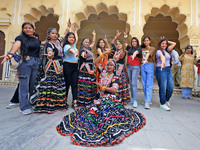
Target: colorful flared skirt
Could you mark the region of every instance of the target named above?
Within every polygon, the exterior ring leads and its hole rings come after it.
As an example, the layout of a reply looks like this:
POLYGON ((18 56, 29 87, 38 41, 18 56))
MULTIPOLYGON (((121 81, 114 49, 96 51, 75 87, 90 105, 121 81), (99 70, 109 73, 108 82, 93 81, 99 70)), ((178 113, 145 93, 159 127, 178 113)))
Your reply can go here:
MULTIPOLYGON (((77 101, 79 106, 84 106, 92 104, 95 98, 96 94, 96 77, 94 73, 95 72, 89 72, 88 70, 89 69, 85 67, 85 66, 80 69, 82 70, 79 70, 78 83, 78 91, 77 95, 78 99, 77 101)), ((92 65, 94 64, 89 64, 92 65)), ((92 68, 91 65, 90 67, 92 68)))
POLYGON ((120 77, 119 84, 119 88, 117 94, 118 92, 120 99, 121 97, 121 104, 124 105, 128 104, 129 101, 130 103, 130 97, 128 84, 129 84, 127 72, 126 71, 124 67, 120 75, 118 76, 120 77))
POLYGON ((119 143, 127 137, 133 133, 138 131, 140 129, 146 124, 146 120, 144 116, 140 113, 132 109, 127 109, 118 102, 114 100, 112 96, 108 95, 104 95, 101 99, 101 105, 91 105, 84 108, 80 108, 76 111, 68 115, 63 117, 63 121, 56 127, 57 131, 62 135, 71 137, 71 139, 75 145, 88 146, 94 146, 92 147, 101 146, 111 146, 116 143, 119 143))
POLYGON ((68 107, 66 95, 66 89, 64 77, 62 69, 62 61, 49 61, 46 66, 45 77, 41 79, 39 86, 37 88, 38 92, 39 90, 38 98, 36 102, 36 105, 34 109, 34 112, 40 112, 53 113, 58 110, 67 110, 68 107))

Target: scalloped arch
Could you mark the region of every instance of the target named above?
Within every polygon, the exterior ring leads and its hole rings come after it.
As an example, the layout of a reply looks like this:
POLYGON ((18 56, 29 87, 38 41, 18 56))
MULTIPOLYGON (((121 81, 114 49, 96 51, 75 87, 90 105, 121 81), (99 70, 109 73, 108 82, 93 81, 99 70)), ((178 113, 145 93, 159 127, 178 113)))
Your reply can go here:
POLYGON ((155 17, 156 15, 161 14, 164 16, 171 16, 172 20, 172 22, 174 22, 178 24, 178 26, 176 30, 179 32, 179 40, 186 36, 188 32, 188 28, 186 24, 185 25, 186 16, 182 14, 181 15, 178 7, 174 7, 170 9, 170 7, 169 6, 165 4, 166 5, 164 5, 160 8, 154 7, 151 9, 151 13, 144 16, 145 21, 147 22, 150 16, 151 16, 155 17))
POLYGON ((54 16, 59 18, 59 16, 55 14, 54 13, 54 9, 52 8, 48 8, 48 9, 43 5, 42 5, 38 8, 33 8, 31 9, 29 14, 24 15, 24 17, 25 21, 32 22, 30 23, 35 24, 35 22, 39 21, 42 16, 46 16, 46 17, 50 14, 54 15, 54 16))
MULTIPOLYGON (((84 12, 79 12, 75 14, 75 23, 78 27, 79 29, 80 27, 80 25, 82 21, 87 20, 88 20, 88 19, 91 14, 95 14, 98 15, 102 12, 106 12, 108 15, 115 14, 118 16, 119 20, 121 20, 127 22, 127 14, 123 13, 119 13, 119 12, 118 8, 114 5, 108 7, 103 3, 102 2, 98 4, 94 7, 95 6, 88 6, 82 11, 84 12)), ((130 25, 127 23, 126 22, 126 26, 129 30, 130 29, 130 25)))

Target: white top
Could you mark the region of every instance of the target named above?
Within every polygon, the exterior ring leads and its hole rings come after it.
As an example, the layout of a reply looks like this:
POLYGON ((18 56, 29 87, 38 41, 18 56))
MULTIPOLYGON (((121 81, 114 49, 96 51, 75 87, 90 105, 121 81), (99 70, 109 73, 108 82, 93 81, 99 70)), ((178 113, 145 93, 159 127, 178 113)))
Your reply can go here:
POLYGON ((176 50, 172 50, 171 55, 172 59, 171 64, 173 65, 177 64, 177 66, 181 66, 181 62, 179 60, 179 55, 177 51, 176 50))

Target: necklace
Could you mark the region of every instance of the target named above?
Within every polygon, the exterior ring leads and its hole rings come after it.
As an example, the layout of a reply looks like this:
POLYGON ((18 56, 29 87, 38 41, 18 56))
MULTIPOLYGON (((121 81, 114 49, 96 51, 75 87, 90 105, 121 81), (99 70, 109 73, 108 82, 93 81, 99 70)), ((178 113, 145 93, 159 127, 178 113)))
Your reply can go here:
POLYGON ((103 75, 101 77, 100 84, 103 86, 109 87, 109 85, 111 82, 114 75, 114 73, 113 73, 110 75, 107 74, 109 73, 103 73, 103 75))
POLYGON ((113 60, 114 59, 116 61, 118 61, 119 56, 117 55, 119 55, 121 51, 119 50, 115 52, 113 60))

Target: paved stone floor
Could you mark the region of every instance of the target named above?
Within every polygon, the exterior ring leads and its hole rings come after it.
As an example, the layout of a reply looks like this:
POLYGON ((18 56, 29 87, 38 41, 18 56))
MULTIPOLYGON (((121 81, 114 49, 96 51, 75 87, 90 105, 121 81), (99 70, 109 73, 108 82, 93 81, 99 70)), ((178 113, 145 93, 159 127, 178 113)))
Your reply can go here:
MULTIPOLYGON (((200 103, 196 97, 194 100, 184 100, 179 96, 174 95, 171 99, 171 111, 169 112, 164 111, 159 109, 159 101, 158 94, 153 94, 153 99, 152 97, 153 104, 150 110, 145 110, 142 105, 140 105, 136 110, 142 112, 146 118, 147 123, 142 130, 139 131, 130 136, 120 143, 108 148, 102 147, 93 148, 91 147, 82 147, 74 145, 73 144, 69 137, 62 136, 58 134, 55 127, 59 124, 63 116, 73 111, 73 109, 69 109, 65 112, 57 112, 53 114, 39 114, 23 115, 19 112, 19 108, 7 109, 6 108, 7 105, 14 92, 15 88, 13 87, 0 87, 0 150, 72 150, 84 150, 93 149, 102 150, 106 149, 111 150, 122 150, 120 149, 129 150, 144 150, 148 149, 157 150, 169 150, 173 149, 182 150, 200 150, 200 103)), ((138 93, 138 101, 141 103, 144 98, 143 93, 138 93)), ((127 107, 131 108, 130 103, 127 107)), ((71 101, 68 102, 71 104, 71 101)))

